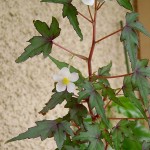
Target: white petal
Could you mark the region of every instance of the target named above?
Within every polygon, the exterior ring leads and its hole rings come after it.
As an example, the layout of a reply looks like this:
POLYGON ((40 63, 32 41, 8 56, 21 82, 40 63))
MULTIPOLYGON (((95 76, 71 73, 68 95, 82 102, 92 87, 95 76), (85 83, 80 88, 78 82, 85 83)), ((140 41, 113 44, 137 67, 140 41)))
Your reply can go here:
POLYGON ((67 91, 70 93, 74 93, 75 89, 75 84, 70 82, 67 86, 67 91))
POLYGON ((64 67, 60 70, 59 74, 60 74, 64 77, 69 77, 70 75, 70 73, 69 68, 65 67, 64 67))
POLYGON ((69 78, 71 82, 76 82, 79 78, 79 77, 78 73, 74 73, 76 72, 72 73, 71 74, 69 78))
POLYGON ((87 5, 93 5, 94 4, 94 0, 82 0, 83 3, 87 5))
POLYGON ((62 75, 58 74, 55 74, 53 77, 54 81, 57 82, 61 81, 63 79, 62 75))
POLYGON ((62 82, 58 82, 56 85, 56 90, 57 92, 61 92, 66 90, 66 85, 62 84, 62 82))

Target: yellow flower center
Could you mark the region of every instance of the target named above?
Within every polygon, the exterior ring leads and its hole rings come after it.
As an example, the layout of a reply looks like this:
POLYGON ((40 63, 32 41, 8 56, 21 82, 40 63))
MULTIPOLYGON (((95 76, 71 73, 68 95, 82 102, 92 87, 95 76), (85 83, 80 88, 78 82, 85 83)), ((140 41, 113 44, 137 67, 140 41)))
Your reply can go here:
POLYGON ((64 78, 62 81, 62 83, 66 85, 69 84, 70 80, 68 78, 64 78))

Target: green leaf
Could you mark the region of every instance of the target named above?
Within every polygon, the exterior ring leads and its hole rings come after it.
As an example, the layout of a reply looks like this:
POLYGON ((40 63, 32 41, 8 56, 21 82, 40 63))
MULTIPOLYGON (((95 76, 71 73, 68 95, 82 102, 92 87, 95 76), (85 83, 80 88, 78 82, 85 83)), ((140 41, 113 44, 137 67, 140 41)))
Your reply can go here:
POLYGON ((127 138, 125 138, 122 145, 122 149, 125 150, 143 150, 142 147, 141 143, 136 141, 131 140, 127 138))
POLYGON ((144 141, 148 141, 146 142, 150 141, 150 130, 145 127, 139 123, 137 123, 137 125, 133 128, 133 132, 136 137, 137 137, 139 141, 143 142, 144 141))
POLYGON ((129 10, 133 11, 132 4, 131 6, 130 0, 117 0, 117 1, 119 4, 120 5, 129 10))
POLYGON ((43 0, 40 2, 45 2, 56 3, 63 4, 63 12, 62 14, 64 18, 66 17, 68 18, 70 23, 73 27, 76 32, 81 39, 82 40, 83 40, 83 36, 81 30, 79 26, 78 17, 77 19, 78 12, 76 8, 76 7, 71 4, 72 0, 43 0))
POLYGON ((127 13, 126 20, 127 18, 127 25, 128 25, 134 29, 139 31, 146 35, 146 36, 150 37, 150 34, 144 27, 139 21, 138 23, 138 18, 139 14, 137 13, 133 13, 135 12, 131 13, 127 13))
POLYGON ((30 128, 26 132, 22 133, 16 137, 13 138, 7 141, 8 142, 6 143, 11 142, 18 140, 28 139, 40 137, 42 141, 46 139, 46 138, 50 138, 54 136, 54 138, 56 142, 59 149, 59 150, 61 149, 63 144, 66 139, 66 134, 68 134, 72 136, 73 136, 73 133, 70 127, 70 123, 66 122, 68 121, 64 121, 57 119, 59 120, 45 120, 36 122, 37 126, 30 128))
POLYGON ((125 27, 124 28, 121 35, 121 41, 124 41, 125 49, 127 50, 131 63, 132 69, 134 69, 136 64, 137 58, 137 52, 138 38, 137 33, 130 27, 127 26, 125 27))
POLYGON ((81 30, 79 26, 79 23, 77 18, 78 12, 76 8, 76 7, 71 4, 64 4, 63 11, 63 17, 67 17, 68 18, 70 23, 73 27, 76 32, 81 39, 82 40, 83 40, 83 36, 81 32, 81 30))
MULTIPOLYGON (((110 76, 110 71, 112 66, 112 62, 109 63, 109 64, 98 69, 98 75, 101 76, 110 76)), ((98 84, 101 85, 110 86, 110 85, 107 79, 99 79, 99 80, 98 84)))
POLYGON ((125 47, 125 48, 127 51, 128 52, 131 63, 132 69, 134 70, 136 65, 137 57, 137 53, 138 41, 138 37, 136 31, 137 30, 150 37, 150 35, 143 26, 139 21, 138 23, 138 14, 133 12, 131 13, 127 13, 126 18, 126 25, 123 30, 121 36, 121 41, 124 41, 125 47))
POLYGON ((30 44, 30 45, 25 48, 25 52, 21 54, 21 55, 16 61, 16 63, 20 63, 26 61, 30 56, 31 58, 34 57, 36 55, 38 55, 42 53, 43 53, 43 56, 46 57, 51 53, 52 45, 52 40, 58 37, 60 33, 61 29, 60 30, 59 25, 56 19, 56 17, 55 19, 53 16, 51 25, 49 28, 48 25, 44 22, 42 22, 38 20, 36 21, 34 21, 34 25, 37 30, 42 36, 35 36, 31 39, 29 40, 30 44))
POLYGON ((133 139, 133 134, 132 129, 135 125, 135 122, 126 120, 121 120, 112 130, 112 139, 115 149, 116 150, 120 150, 122 145, 122 143, 126 137, 127 138, 133 139))
POLYGON ((125 97, 119 97, 120 101, 123 103, 124 107, 122 107, 113 103, 112 106, 118 110, 116 111, 120 114, 122 114, 127 117, 132 118, 143 118, 143 116, 139 109, 137 108, 135 102, 133 104, 132 102, 129 98, 125 97))
POLYGON ((72 0, 43 0, 40 2, 47 2, 54 3, 67 4, 72 2, 72 0))
POLYGON ((75 140, 79 140, 85 142, 83 141, 87 142, 89 141, 90 143, 88 147, 88 150, 104 150, 104 145, 101 139, 101 132, 98 125, 96 124, 92 124, 88 125, 90 124, 85 124, 86 130, 85 132, 79 132, 81 133, 73 138, 75 140))
MULTIPOLYGON (((132 112, 136 114, 139 114, 141 113, 145 118, 147 121, 147 119, 144 109, 140 100, 136 98, 135 94, 134 93, 131 81, 131 77, 125 77, 124 80, 123 85, 123 89, 122 87, 125 97, 129 98, 128 99, 124 99, 123 102, 126 102, 126 109, 128 112, 129 108, 130 107, 132 112), (141 112, 139 113, 136 109, 136 108, 141 112), (134 110, 133 108, 134 106, 134 110), (133 104, 130 104, 131 103, 133 104)), ((136 116, 131 116, 134 117, 136 116)))
POLYGON ((109 64, 105 66, 98 69, 98 75, 101 76, 110 76, 110 73, 109 73, 111 69, 112 65, 112 62, 109 63, 109 64))
POLYGON ((51 99, 47 102, 45 107, 39 112, 40 114, 45 115, 48 111, 53 109, 54 108, 59 104, 60 104, 65 100, 71 99, 71 94, 65 91, 63 92, 58 92, 57 94, 57 92, 52 95, 51 99))
POLYGON ((102 91, 102 95, 105 97, 109 96, 108 97, 109 99, 113 101, 117 104, 123 107, 125 106, 123 104, 122 101, 119 101, 121 100, 117 97, 116 96, 115 92, 112 88, 108 87, 103 87, 102 91))
POLYGON ((69 100, 65 106, 65 108, 69 108, 70 119, 74 121, 77 125, 81 125, 83 122, 83 118, 87 117, 88 112, 86 107, 84 105, 80 104, 79 105, 76 98, 72 98, 70 101, 69 100))
POLYGON ((92 84, 93 83, 87 82, 86 81, 83 85, 84 90, 79 92, 79 96, 78 101, 80 101, 85 98, 88 98, 89 96, 89 102, 91 109, 94 109, 95 108, 97 113, 100 115, 101 115, 101 117, 104 122, 107 126, 108 127, 109 127, 109 123, 106 117, 104 107, 104 103, 101 96, 94 88, 92 84))
POLYGON ((104 122, 107 126, 108 127, 109 127, 109 123, 106 117, 105 111, 104 108, 104 103, 102 99, 102 98, 98 92, 94 92, 90 95, 89 102, 89 103, 92 109, 95 108, 97 113, 99 114, 104 122))
POLYGON ((147 67, 148 63, 148 60, 143 60, 139 61, 139 59, 136 64, 136 65, 133 76, 132 77, 132 82, 137 88, 138 86, 138 88, 140 92, 140 94, 143 99, 145 106, 147 106, 149 102, 149 100, 148 96, 150 92, 150 85, 148 79, 145 77, 150 77, 150 67, 147 67))
POLYGON ((51 59, 53 63, 60 69, 62 69, 64 67, 69 67, 71 73, 74 72, 78 73, 79 75, 79 80, 75 83, 79 85, 81 83, 86 79, 83 77, 81 72, 77 69, 72 66, 68 66, 70 65, 64 62, 62 62, 56 59, 49 55, 50 61, 51 59))

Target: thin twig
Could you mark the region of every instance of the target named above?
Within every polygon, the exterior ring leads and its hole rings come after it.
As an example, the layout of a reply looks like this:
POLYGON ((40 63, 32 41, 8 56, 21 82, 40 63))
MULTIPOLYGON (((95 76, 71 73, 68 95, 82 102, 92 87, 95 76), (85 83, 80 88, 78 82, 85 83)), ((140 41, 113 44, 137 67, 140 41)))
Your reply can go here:
POLYGON ((95 76, 92 76, 92 78, 93 78, 96 79, 94 78, 99 79, 108 79, 117 78, 129 76, 133 75, 133 73, 128 73, 130 74, 126 74, 114 76, 97 76, 99 75, 95 76))
MULTIPOLYGON (((130 120, 144 120, 145 118, 109 118, 107 119, 114 120, 127 120, 125 119, 130 120)), ((150 117, 146 117, 149 119, 150 119, 150 117)))
POLYGON ((88 9, 90 16, 90 17, 93 23, 93 19, 90 8, 88 5, 88 9))
POLYGON ((93 30, 92 43, 89 55, 88 60, 88 66, 89 80, 91 80, 92 72, 92 68, 91 63, 94 51, 95 47, 96 32, 96 23, 97 11, 96 6, 97 8, 97 1, 95 1, 95 10, 93 24, 93 30))
POLYGON ((97 7, 97 11, 98 10, 102 7, 105 2, 105 1, 101 3, 103 4, 101 4, 97 7))
POLYGON ((77 54, 67 49, 53 41, 51 42, 56 46, 57 46, 62 49, 77 57, 79 58, 87 61, 88 59, 88 58, 82 55, 77 54))
POLYGON ((86 17, 86 16, 79 12, 77 13, 84 18, 91 23, 92 23, 92 21, 86 17))
POLYGON ((122 28, 118 30, 102 38, 96 41, 95 43, 97 43, 113 35, 123 30, 122 29, 122 28))

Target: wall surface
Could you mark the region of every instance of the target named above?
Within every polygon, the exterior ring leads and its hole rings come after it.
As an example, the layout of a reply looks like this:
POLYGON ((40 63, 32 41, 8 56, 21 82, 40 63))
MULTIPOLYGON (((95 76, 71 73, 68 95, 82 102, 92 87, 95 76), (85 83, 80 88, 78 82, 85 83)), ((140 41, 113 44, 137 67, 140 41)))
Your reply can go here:
MULTIPOLYGON (((139 19, 144 25, 144 26, 149 32, 150 34, 150 0, 146 0, 142 1, 138 0, 137 3, 138 11, 140 15, 139 14, 139 19)), ((140 44, 141 58, 146 58, 150 60, 150 38, 141 33, 140 34, 140 44)))
MULTIPOLYGON (((84 37, 84 41, 80 43, 80 40, 70 25, 67 19, 62 19, 61 13, 62 11, 62 5, 57 5, 44 3, 40 3, 40 0, 0 0, 0 150, 54 150, 56 146, 53 139, 48 139, 43 142, 41 142, 39 138, 31 140, 26 140, 8 144, 4 144, 5 141, 27 130, 27 128, 35 125, 34 122, 39 120, 48 119, 54 119, 62 116, 68 111, 63 108, 63 104, 58 106, 44 117, 39 114, 38 113, 51 96, 51 91, 52 91, 54 82, 52 77, 58 70, 54 64, 48 59, 44 59, 42 55, 33 58, 21 64, 16 64, 15 59, 22 53, 24 48, 28 45, 27 41, 34 35, 38 35, 33 25, 33 21, 38 19, 46 22, 50 24, 52 16, 55 16, 59 21, 62 29, 61 36, 55 40, 58 43, 77 53, 88 56, 91 43, 91 25, 79 15, 80 26, 82 29, 84 37)), ((119 40, 120 32, 97 45, 95 51, 93 58, 93 69, 95 72, 98 68, 108 64, 112 60, 113 62, 112 75, 124 74, 126 71, 124 60, 123 47, 119 40)), ((120 27, 119 21, 124 20, 125 12, 126 10, 118 5, 115 0, 113 0, 106 3, 99 12, 98 16, 97 33, 97 37, 98 39, 119 29, 120 27)), ((68 62, 71 57, 71 55, 54 46, 52 54, 54 57, 63 61, 68 62)), ((80 61, 78 58, 74 58, 72 63, 75 67, 79 67, 85 76, 87 76, 87 65, 84 61, 80 61)), ((78 0, 74 1, 74 3, 79 9, 79 11, 88 16, 87 7, 78 0)), ((122 81, 121 79, 112 79, 111 82, 113 86, 118 87, 122 81)))

